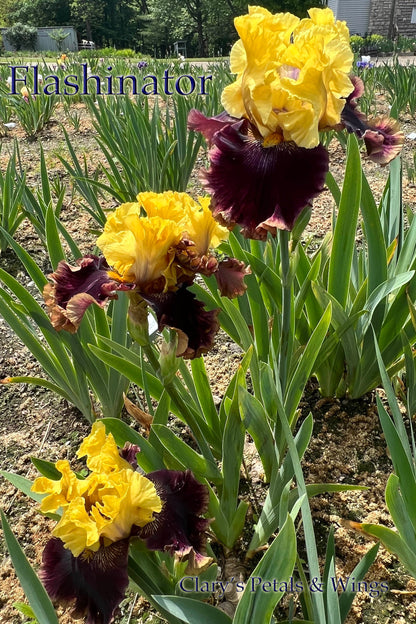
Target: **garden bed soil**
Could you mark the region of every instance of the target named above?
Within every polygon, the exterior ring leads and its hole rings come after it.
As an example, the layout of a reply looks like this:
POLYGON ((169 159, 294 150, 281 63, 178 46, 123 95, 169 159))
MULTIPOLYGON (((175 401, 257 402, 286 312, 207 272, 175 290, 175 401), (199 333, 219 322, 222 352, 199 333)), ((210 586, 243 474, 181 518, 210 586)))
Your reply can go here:
MULTIPOLYGON (((373 393, 357 401, 323 399, 313 378, 307 387, 301 405, 304 417, 311 411, 315 422, 312 442, 305 455, 304 470, 307 483, 324 482, 346 483, 367 486, 368 490, 323 495, 311 500, 319 551, 324 556, 327 536, 331 525, 335 527, 337 576, 345 579, 372 543, 348 528, 346 520, 392 524, 384 502, 384 488, 392 468, 379 422, 373 393)), ((38 475, 29 458, 35 456, 50 460, 67 459, 76 463, 75 453, 82 439, 89 431, 89 425, 74 408, 47 390, 26 385, 0 385, 0 469, 34 478, 38 475)), ((42 131, 38 141, 28 142, 18 127, 3 136, 0 165, 4 169, 15 138, 19 140, 20 155, 27 172, 27 180, 35 186, 40 182, 39 142, 45 150, 49 177, 59 176, 68 186, 62 214, 66 227, 73 233, 83 252, 91 251, 94 235, 89 231, 94 225, 80 206, 80 197, 72 194, 68 177, 55 153, 65 153, 64 137, 58 121, 64 113, 58 109, 51 124, 42 131)), ((373 598, 367 592, 358 593, 347 622, 351 624, 409 624, 416 621, 415 581, 408 576, 395 558, 382 548, 367 577, 368 581, 387 582, 390 591, 373 598)), ((35 567, 39 567, 42 550, 49 538, 54 523, 38 514, 36 505, 2 478, 0 484, 0 504, 28 558, 35 567)), ((24 374, 41 375, 42 371, 30 352, 16 338, 4 321, 0 318, 0 378, 24 374)), ((225 334, 219 333, 214 350, 205 357, 216 401, 219 402, 241 357, 239 350, 225 334)), ((14 608, 13 603, 25 600, 2 540, 0 542, 0 624, 18 624, 25 620, 14 608)), ((81 104, 77 105, 82 120, 79 131, 64 122, 77 153, 85 153, 91 175, 95 170, 101 158, 88 115, 81 104)), ((316 246, 331 228, 332 199, 328 190, 315 200, 307 235, 316 246)), ((156 623, 161 621, 149 607, 148 603, 133 592, 122 605, 118 622, 156 623)), ((242 495, 250 497, 252 491, 260 501, 264 487, 261 468, 252 443, 248 438, 245 462, 252 488, 243 489, 247 475, 242 474, 242 495)), ((244 558, 244 541, 231 555, 216 547, 224 579, 238 572, 243 578, 250 574, 252 567, 244 558)), ((16 237, 34 257, 44 271, 50 272, 45 253, 29 224, 23 223, 16 237)), ((366 160, 365 169, 373 192, 380 198, 388 172, 366 160)), ((16 257, 9 249, 0 259, 1 266, 31 288, 29 281, 16 257)), ((341 182, 345 164, 345 156, 337 141, 330 145, 332 174, 341 182)), ((416 188, 405 179, 403 190, 404 202, 415 210, 416 188)), ((401 123, 406 135, 416 130, 416 122, 407 116, 401 123)), ((407 141, 404 151, 404 161, 413 162, 413 142, 407 141)), ((69 613, 59 609, 59 624, 71 624, 69 613)), ((201 190, 196 173, 191 180, 191 193, 201 190)), ((287 614, 287 597, 279 608, 282 620, 287 614)), ((105 207, 113 208, 116 204, 110 199, 105 207)))

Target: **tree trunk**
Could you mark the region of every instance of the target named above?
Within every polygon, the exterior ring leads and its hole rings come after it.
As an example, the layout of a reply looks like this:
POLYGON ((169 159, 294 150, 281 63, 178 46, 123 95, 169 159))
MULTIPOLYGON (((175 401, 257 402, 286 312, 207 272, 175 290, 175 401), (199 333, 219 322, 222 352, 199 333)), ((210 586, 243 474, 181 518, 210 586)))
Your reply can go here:
POLYGON ((202 4, 201 0, 195 0, 192 3, 190 0, 186 0, 186 5, 189 13, 193 20, 195 21, 196 25, 198 40, 198 50, 199 56, 203 57, 207 57, 207 43, 204 32, 204 22, 203 15, 202 4))
POLYGON ((89 41, 93 41, 91 27, 89 19, 86 19, 85 24, 87 40, 89 41))

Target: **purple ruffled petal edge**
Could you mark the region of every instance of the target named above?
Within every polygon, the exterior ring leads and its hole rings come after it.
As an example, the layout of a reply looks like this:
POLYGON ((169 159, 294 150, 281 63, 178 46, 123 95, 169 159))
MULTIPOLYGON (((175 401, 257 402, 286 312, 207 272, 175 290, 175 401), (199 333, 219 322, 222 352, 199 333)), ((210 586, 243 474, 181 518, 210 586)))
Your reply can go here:
POLYGON ((154 484, 163 504, 162 512, 155 514, 155 520, 144 527, 140 533, 140 537, 145 540, 148 548, 152 550, 166 550, 183 554, 188 553, 192 548, 197 553, 203 554, 205 547, 207 535, 206 534, 210 521, 200 516, 208 510, 209 495, 207 487, 197 481, 190 470, 183 471, 159 470, 146 475, 154 484))
POLYGON ((219 323, 217 319, 219 309, 208 311, 204 310, 204 304, 196 299, 195 295, 187 289, 186 285, 182 285, 177 291, 146 297, 146 301, 150 304, 156 314, 160 331, 166 326, 178 331, 179 336, 177 356, 181 356, 187 359, 194 359, 211 350, 214 343, 215 336, 219 329, 219 323))

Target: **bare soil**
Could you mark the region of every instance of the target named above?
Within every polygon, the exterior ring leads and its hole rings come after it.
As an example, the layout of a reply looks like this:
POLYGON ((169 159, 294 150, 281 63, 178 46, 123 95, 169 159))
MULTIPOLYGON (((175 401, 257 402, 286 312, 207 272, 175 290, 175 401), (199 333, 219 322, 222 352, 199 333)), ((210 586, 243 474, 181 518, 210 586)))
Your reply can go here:
MULTIPOLYGON (((345 527, 344 519, 392 525, 384 501, 385 484, 392 468, 379 422, 373 393, 357 401, 323 399, 313 378, 306 389, 301 406, 305 416, 311 411, 315 421, 313 439, 305 457, 304 468, 307 482, 340 482, 367 486, 369 490, 318 496, 312 501, 319 551, 323 556, 330 525, 335 525, 337 575, 345 579, 372 543, 345 527)), ((45 389, 25 385, 0 385, 0 469, 34 478, 37 474, 29 458, 35 456, 54 461, 61 459, 73 460, 81 439, 89 432, 89 426, 76 409, 45 389)), ((21 159, 28 171, 27 178, 34 186, 40 182, 39 143, 46 150, 49 178, 59 176, 68 186, 61 217, 85 252, 90 251, 94 237, 89 230, 95 226, 80 206, 80 197, 72 193, 69 179, 56 154, 65 152, 64 138, 58 120, 63 122, 79 155, 85 153, 92 174, 101 158, 88 115, 80 103, 81 126, 78 132, 64 119, 63 109, 57 109, 52 123, 42 131, 37 142, 28 142, 18 126, 3 137, 0 164, 4 169, 15 138, 19 140, 21 159)), ((373 599, 368 592, 358 593, 347 624, 409 624, 416 621, 415 581, 408 576, 392 555, 381 549, 379 555, 368 575, 368 580, 388 583, 389 591, 373 599)), ((5 479, 0 479, 0 503, 8 518, 15 534, 32 564, 39 567, 43 547, 49 538, 53 523, 39 514, 34 503, 18 492, 5 479)), ((0 379, 17 375, 41 375, 42 371, 36 361, 0 317, 0 379)), ((216 398, 219 402, 240 359, 240 352, 224 334, 219 334, 215 349, 205 357, 216 398)), ((0 624, 19 624, 26 619, 14 609, 14 603, 25 599, 2 541, 0 541, 0 624)), ((330 229, 333 201, 328 190, 315 200, 308 234, 317 244, 330 229)), ((119 622, 155 623, 162 621, 150 611, 147 601, 130 593, 121 610, 119 622)), ((29 224, 23 223, 16 237, 34 257, 45 272, 50 270, 44 250, 29 224)), ((217 548, 224 576, 236 570, 244 577, 251 572, 250 566, 244 559, 244 549, 241 545, 231 557, 217 548)), ((34 291, 14 254, 9 249, 0 259, 0 265, 34 291)), ((388 172, 365 160, 365 169, 373 190, 380 198, 388 172)), ((248 439, 246 462, 250 477, 260 492, 263 486, 260 464, 248 439)), ((332 174, 341 182, 346 156, 335 140, 330 146, 332 174)), ((403 191, 405 203, 415 209, 415 187, 405 179, 403 191)), ((416 121, 406 116, 401 122, 406 135, 416 130, 416 121)), ((407 141, 404 151, 404 161, 412 162, 413 142, 407 141)), ((73 621, 66 612, 59 610, 60 624, 69 624, 73 621)), ((280 608, 281 618, 287 617, 287 599, 280 608)), ((116 206, 110 198, 106 207, 116 206)), ((194 175, 193 188, 199 183, 194 175)))

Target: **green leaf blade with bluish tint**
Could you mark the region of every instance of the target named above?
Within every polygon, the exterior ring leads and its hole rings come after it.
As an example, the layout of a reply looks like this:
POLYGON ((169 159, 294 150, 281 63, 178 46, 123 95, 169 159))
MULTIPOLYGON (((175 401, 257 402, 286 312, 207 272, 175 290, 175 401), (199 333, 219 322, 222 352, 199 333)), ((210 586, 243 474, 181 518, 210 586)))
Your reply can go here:
POLYGON ((289 582, 296 562, 296 534, 293 519, 289 515, 281 530, 249 578, 244 592, 240 600, 232 624, 270 624, 272 617, 273 611, 285 592, 279 591, 263 591, 264 584, 260 589, 257 579, 261 579, 261 583, 270 583, 274 587, 274 582, 277 578, 280 583, 289 582))
POLYGON ((12 532, 5 516, 0 509, 1 520, 4 536, 9 553, 17 575, 31 607, 39 623, 44 624, 59 624, 56 613, 45 589, 32 568, 18 542, 12 532))
POLYGON ((355 241, 358 216, 361 198, 362 173, 358 141, 354 134, 350 134, 348 140, 346 169, 334 234, 333 244, 329 267, 328 291, 345 308, 347 302, 355 241))

